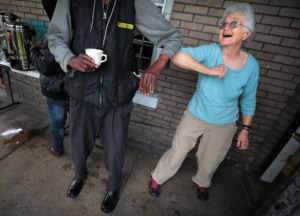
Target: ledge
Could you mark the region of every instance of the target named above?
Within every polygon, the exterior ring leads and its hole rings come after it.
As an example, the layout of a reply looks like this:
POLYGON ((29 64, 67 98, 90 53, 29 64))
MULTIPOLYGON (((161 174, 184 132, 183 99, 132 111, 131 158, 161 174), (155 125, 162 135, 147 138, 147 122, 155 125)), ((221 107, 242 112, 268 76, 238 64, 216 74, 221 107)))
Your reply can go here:
POLYGON ((40 74, 38 71, 34 70, 23 71, 21 70, 17 70, 13 68, 12 69, 10 63, 2 60, 0 60, 0 66, 4 66, 9 67, 11 72, 13 72, 25 75, 36 78, 39 78, 40 74))
MULTIPOLYGON (((138 91, 137 91, 133 99, 133 102, 144 106, 152 108, 152 109, 156 109, 158 104, 158 96, 157 94, 153 94, 149 96, 146 96, 141 93, 138 91)), ((17 70, 11 67, 10 63, 5 61, 0 60, 0 66, 4 66, 10 68, 10 71, 16 73, 22 74, 28 76, 36 78, 39 78, 40 74, 38 71, 34 70, 25 71, 17 70)))
POLYGON ((158 102, 158 95, 156 94, 151 94, 150 96, 146 96, 142 93, 141 93, 138 91, 137 91, 133 99, 133 103, 139 104, 141 105, 155 109, 157 108, 158 102))

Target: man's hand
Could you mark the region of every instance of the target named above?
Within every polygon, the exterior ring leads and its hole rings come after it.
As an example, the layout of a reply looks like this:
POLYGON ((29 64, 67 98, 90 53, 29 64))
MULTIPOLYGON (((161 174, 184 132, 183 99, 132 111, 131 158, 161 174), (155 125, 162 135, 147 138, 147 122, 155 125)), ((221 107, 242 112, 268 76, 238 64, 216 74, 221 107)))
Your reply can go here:
POLYGON ((169 57, 165 55, 161 55, 146 71, 142 74, 141 79, 139 85, 139 90, 143 92, 147 96, 154 92, 155 88, 155 84, 156 80, 161 72, 169 61, 169 57))
POLYGON ((87 72, 92 71, 98 68, 98 65, 94 63, 94 59, 85 54, 80 54, 79 56, 71 58, 68 64, 71 67, 75 70, 78 71, 83 72, 87 72))
POLYGON ((245 130, 241 130, 240 134, 238 135, 237 144, 237 148, 239 148, 241 150, 246 150, 249 146, 249 141, 248 136, 249 132, 245 130))
POLYGON ((42 49, 43 45, 43 41, 37 41, 33 43, 31 40, 30 43, 31 47, 30 50, 34 48, 37 48, 38 50, 42 49))

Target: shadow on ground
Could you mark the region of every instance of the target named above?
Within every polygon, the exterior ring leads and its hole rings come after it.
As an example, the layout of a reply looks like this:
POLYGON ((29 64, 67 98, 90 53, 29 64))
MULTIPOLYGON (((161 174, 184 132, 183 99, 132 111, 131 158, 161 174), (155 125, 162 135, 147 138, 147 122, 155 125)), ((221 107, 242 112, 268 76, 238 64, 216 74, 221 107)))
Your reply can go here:
MULTIPOLYGON (((81 193, 76 199, 71 199, 66 196, 66 191, 73 176, 74 170, 71 159, 69 135, 66 137, 64 145, 65 153, 62 157, 56 158, 45 149, 50 143, 48 114, 41 108, 22 102, 21 104, 15 105, 0 112, 0 168, 1 172, 0 181, 0 215, 6 216, 15 215, 29 216, 36 215, 66 216, 99 215, 113 215, 101 213, 100 206, 105 193, 107 174, 103 164, 103 152, 101 148, 95 148, 87 163, 89 174, 81 193)), ((160 198, 151 197, 147 192, 150 173, 165 150, 130 138, 128 142, 128 146, 124 168, 123 184, 119 202, 113 214, 117 216, 199 216, 246 216, 250 208, 243 186, 241 174, 238 170, 228 166, 222 165, 217 171, 213 179, 213 184, 209 191, 210 200, 206 202, 197 200, 196 191, 191 179, 197 168, 196 161, 194 157, 187 157, 178 173, 162 186, 160 198)))

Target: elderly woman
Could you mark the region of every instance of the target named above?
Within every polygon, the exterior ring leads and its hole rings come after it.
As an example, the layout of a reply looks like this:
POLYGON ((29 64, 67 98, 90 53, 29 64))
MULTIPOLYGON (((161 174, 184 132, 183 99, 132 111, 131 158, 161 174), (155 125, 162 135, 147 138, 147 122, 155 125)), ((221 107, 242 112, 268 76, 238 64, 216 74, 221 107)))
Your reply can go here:
POLYGON ((237 141, 237 148, 244 150, 248 149, 249 143, 248 137, 251 127, 252 118, 255 112, 256 104, 256 96, 259 74, 259 65, 256 59, 249 53, 242 50, 242 46, 251 39, 255 32, 255 17, 252 7, 247 3, 237 3, 230 6, 225 10, 222 21, 219 25, 219 43, 215 43, 192 48, 183 48, 178 52, 172 62, 180 67, 197 72, 198 76, 197 88, 179 124, 170 149, 161 158, 154 171, 152 171, 149 186, 149 194, 153 196, 159 196, 160 185, 164 183, 176 173, 190 150, 194 148, 200 136, 200 143, 196 154, 198 165, 198 172, 192 177, 192 181, 196 184, 197 193, 200 200, 208 200, 208 188, 211 184, 211 180, 215 171, 223 160, 231 146, 232 139, 237 130, 236 123, 239 117, 239 108, 238 104, 240 100, 240 104, 243 122, 237 141))

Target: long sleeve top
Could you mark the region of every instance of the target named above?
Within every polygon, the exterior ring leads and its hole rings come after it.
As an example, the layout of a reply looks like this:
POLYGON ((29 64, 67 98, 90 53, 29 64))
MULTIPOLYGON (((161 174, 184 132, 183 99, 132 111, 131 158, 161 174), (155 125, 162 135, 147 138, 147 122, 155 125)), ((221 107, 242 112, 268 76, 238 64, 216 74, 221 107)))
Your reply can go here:
MULTIPOLYGON (((238 120, 239 116, 239 101, 240 103, 242 114, 253 116, 255 112, 256 104, 256 96, 259 74, 259 65, 256 59, 248 52, 248 59, 244 66, 239 70, 234 70, 228 67, 229 69, 225 77, 221 79, 217 77, 199 73, 198 77, 197 88, 191 100, 188 105, 188 110, 198 118, 212 124, 229 124, 238 120)), ((219 44, 212 44, 191 48, 181 48, 180 52, 184 52, 190 55, 196 60, 209 67, 214 67, 221 64, 224 64, 221 47, 219 44)))
MULTIPOLYGON (((165 54, 171 59, 172 59, 181 46, 182 37, 181 36, 181 32, 171 25, 158 8, 149 0, 135 0, 136 18, 135 27, 139 32, 145 36, 157 47, 163 47, 161 54, 165 54)), ((50 50, 55 56, 56 60, 60 65, 62 69, 66 72, 68 76, 72 76, 72 70, 68 70, 68 61, 75 55, 70 48, 73 33, 72 29, 70 5, 71 0, 59 0, 56 7, 49 29, 47 36, 50 50)))

